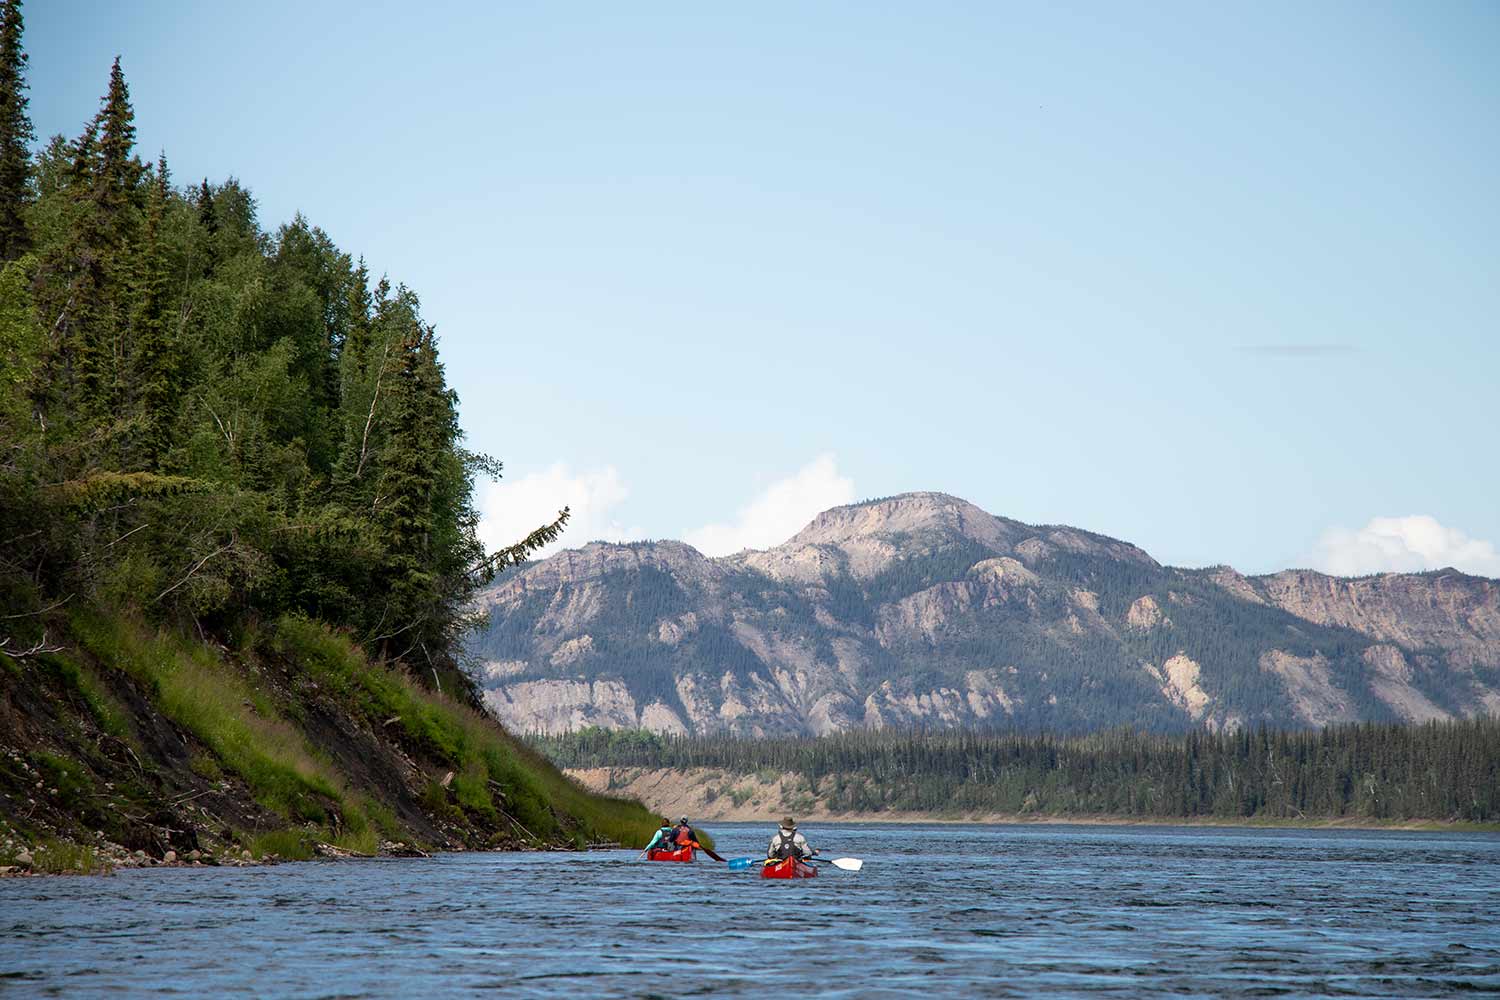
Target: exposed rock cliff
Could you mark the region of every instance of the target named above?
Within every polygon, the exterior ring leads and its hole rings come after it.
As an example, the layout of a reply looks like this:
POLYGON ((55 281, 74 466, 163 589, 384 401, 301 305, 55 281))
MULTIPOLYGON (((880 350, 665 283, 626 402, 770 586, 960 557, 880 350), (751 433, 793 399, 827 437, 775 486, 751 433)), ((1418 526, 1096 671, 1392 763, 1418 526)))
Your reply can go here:
POLYGON ((472 647, 481 659, 489 706, 513 729, 552 732, 591 724, 692 732, 827 733, 861 726, 1011 726, 1078 731, 1127 723, 1165 729, 1193 726, 1316 725, 1344 719, 1431 719, 1500 711, 1500 583, 1451 572, 1341 580, 1302 570, 1248 578, 1226 567, 1188 571, 1162 566, 1134 545, 1071 527, 1025 525, 942 493, 917 493, 827 510, 780 547, 710 560, 683 543, 590 544, 527 567, 484 595, 492 626, 472 647))

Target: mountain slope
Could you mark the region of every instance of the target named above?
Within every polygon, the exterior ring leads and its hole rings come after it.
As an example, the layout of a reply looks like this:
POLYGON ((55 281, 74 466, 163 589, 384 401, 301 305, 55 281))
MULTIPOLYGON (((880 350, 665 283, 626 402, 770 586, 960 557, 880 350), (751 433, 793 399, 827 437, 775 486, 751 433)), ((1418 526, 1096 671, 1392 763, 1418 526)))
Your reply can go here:
POLYGON ((680 542, 593 544, 534 563, 480 596, 492 623, 470 648, 481 659, 487 704, 513 729, 554 732, 591 724, 682 732, 825 733, 863 727, 972 725, 1084 731, 1125 723, 1150 728, 1322 725, 1332 721, 1446 718, 1500 711, 1500 592, 1495 581, 1446 572, 1343 580, 1304 571, 1246 578, 1223 566, 1199 571, 1164 567, 1134 545, 1070 527, 1025 525, 940 493, 916 493, 830 509, 781 546, 712 560, 680 542))

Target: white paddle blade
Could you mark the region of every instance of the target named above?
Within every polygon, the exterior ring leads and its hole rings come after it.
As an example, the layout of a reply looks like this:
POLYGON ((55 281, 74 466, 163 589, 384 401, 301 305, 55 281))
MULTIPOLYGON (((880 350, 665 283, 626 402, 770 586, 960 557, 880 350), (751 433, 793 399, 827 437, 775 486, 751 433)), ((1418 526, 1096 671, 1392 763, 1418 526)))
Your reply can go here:
POLYGON ((853 858, 838 858, 832 860, 832 864, 838 868, 849 871, 860 871, 864 863, 861 859, 853 858))

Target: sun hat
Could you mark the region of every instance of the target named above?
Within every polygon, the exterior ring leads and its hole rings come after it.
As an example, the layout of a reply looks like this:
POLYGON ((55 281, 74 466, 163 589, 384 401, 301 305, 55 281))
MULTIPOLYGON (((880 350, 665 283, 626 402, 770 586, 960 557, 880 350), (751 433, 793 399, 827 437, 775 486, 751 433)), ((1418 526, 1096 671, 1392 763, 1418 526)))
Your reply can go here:
POLYGON ((792 817, 788 816, 782 819, 780 823, 780 827, 787 829, 796 829, 796 822, 792 817))

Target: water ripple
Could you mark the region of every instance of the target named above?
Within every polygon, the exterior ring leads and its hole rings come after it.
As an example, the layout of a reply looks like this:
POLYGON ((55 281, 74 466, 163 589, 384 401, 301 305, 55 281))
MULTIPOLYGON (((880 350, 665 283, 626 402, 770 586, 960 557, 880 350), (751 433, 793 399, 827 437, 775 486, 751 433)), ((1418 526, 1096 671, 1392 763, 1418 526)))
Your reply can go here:
MULTIPOLYGON (((1500 991, 1500 835, 1087 827, 914 827, 827 825, 808 830, 816 844, 868 860, 860 874, 826 870, 815 880, 770 883, 709 864, 674 866, 637 863, 631 851, 577 855, 465 855, 280 866, 272 869, 125 871, 109 878, 0 881, 0 994, 24 987, 30 994, 82 996, 158 993, 346 998, 416 995, 435 998, 501 990, 507 997, 596 996, 753 996, 789 992, 845 997, 1194 994, 1249 996, 1451 996, 1500 991)), ((728 825, 716 830, 724 854, 754 854, 767 835, 759 826, 728 825)))

